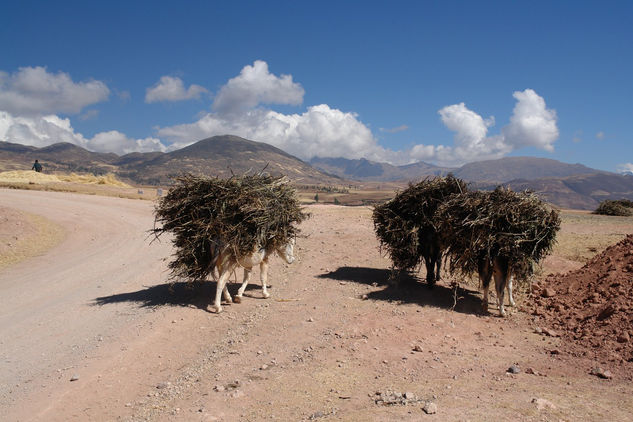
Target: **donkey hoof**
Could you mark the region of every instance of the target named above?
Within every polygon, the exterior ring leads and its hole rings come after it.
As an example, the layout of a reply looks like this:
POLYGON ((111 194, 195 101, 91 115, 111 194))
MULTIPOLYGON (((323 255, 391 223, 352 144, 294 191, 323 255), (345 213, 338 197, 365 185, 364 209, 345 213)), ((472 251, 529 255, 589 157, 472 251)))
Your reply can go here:
POLYGON ((216 313, 221 313, 222 311, 222 306, 218 305, 219 306, 211 306, 211 310, 212 310, 216 313))
POLYGON ((265 298, 269 298, 270 296, 270 294, 266 292, 263 292, 263 297, 265 298))
POLYGON ((242 300, 242 297, 240 296, 234 296, 233 298, 233 302, 237 304, 240 304, 242 300))

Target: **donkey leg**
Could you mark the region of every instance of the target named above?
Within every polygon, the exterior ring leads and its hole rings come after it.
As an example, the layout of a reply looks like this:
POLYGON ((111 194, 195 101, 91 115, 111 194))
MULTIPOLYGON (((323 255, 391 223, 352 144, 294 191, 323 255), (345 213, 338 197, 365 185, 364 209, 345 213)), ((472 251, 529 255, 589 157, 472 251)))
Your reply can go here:
POLYGON ((507 288, 509 297, 509 302, 510 306, 514 307, 516 306, 515 302, 513 298, 513 276, 510 276, 508 282, 507 288))
POLYGON ((215 299, 212 308, 218 313, 222 312, 221 299, 223 293, 226 288, 226 283, 230 273, 228 269, 224 271, 220 271, 220 276, 217 282, 215 299))
POLYGON ((488 311, 489 298, 488 297, 489 283, 485 283, 483 287, 482 312, 487 313, 488 311))
POLYGON ((441 279, 441 267, 442 259, 442 255, 440 252, 436 258, 436 274, 435 278, 437 282, 438 281, 441 279))
POLYGON ((234 298, 235 303, 241 303, 242 296, 250 280, 251 273, 252 269, 250 268, 244 268, 244 271, 243 282, 237 293, 237 294, 234 298))
POLYGON ((425 257, 426 275, 426 281, 428 286, 430 287, 434 286, 436 282, 435 269, 435 261, 430 257, 425 257))
POLYGON ((478 268, 479 278, 482 285, 483 292, 482 309, 484 313, 488 313, 488 292, 490 283, 492 276, 492 271, 489 260, 483 258, 478 264, 478 268))
POLYGON ((264 298, 268 298, 271 296, 270 295, 267 290, 268 272, 268 260, 265 258, 260 264, 260 278, 262 286, 262 293, 264 298))
POLYGON ((505 291, 508 287, 510 276, 510 272, 508 262, 504 259, 496 259, 494 262, 494 272, 495 285, 497 296, 497 301, 499 309, 500 316, 505 317, 506 313, 504 307, 504 299, 505 291))
POLYGON ((229 303, 233 303, 233 301, 227 286, 228 278, 227 279, 227 283, 226 281, 223 290, 223 295, 225 302, 229 303))
POLYGON ((504 281, 502 276, 497 276, 495 273, 495 283, 497 298, 498 307, 500 316, 505 317, 506 313, 504 307, 504 298, 506 286, 505 287, 506 282, 504 281))

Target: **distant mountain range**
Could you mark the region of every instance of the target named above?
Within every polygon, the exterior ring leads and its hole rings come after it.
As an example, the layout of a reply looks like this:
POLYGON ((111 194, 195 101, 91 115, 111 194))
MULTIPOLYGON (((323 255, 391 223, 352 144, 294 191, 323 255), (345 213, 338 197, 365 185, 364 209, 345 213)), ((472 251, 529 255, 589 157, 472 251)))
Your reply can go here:
POLYGON ((564 177, 581 174, 610 173, 592 169, 580 164, 569 164, 550 159, 531 157, 507 157, 502 159, 475 162, 466 164, 460 168, 440 167, 422 162, 400 166, 374 162, 363 159, 353 160, 341 158, 313 158, 310 162, 314 167, 346 179, 370 181, 386 181, 413 180, 431 176, 443 176, 449 173, 468 181, 493 184, 504 183, 516 179, 522 179, 531 180, 546 177, 564 177))
POLYGON ((364 159, 328 158, 315 157, 309 162, 312 166, 325 172, 336 175, 344 179, 364 181, 377 181, 381 182, 392 181, 413 180, 428 176, 442 176, 454 171, 454 168, 440 167, 422 162, 401 166, 396 166, 386 163, 375 162, 364 159))
POLYGON ((530 157, 510 157, 494 160, 470 163, 458 168, 440 167, 422 162, 403 166, 396 166, 364 160, 352 160, 341 158, 315 158, 307 163, 269 144, 257 142, 230 135, 224 135, 204 139, 182 149, 170 152, 133 153, 121 156, 111 153, 94 153, 70 143, 57 143, 43 148, 0 142, 0 171, 30 169, 35 158, 43 163, 45 171, 63 171, 88 172, 97 174, 112 173, 123 179, 141 185, 169 185, 175 176, 184 172, 222 177, 249 172, 265 171, 274 175, 283 174, 298 185, 338 185, 349 184, 351 180, 369 182, 400 182, 417 181, 427 177, 440 176, 450 173, 469 182, 476 188, 491 189, 500 184, 508 185, 516 190, 532 190, 551 203, 563 207, 579 209, 595 209, 599 202, 605 199, 633 199, 633 175, 621 175, 589 168, 580 164, 569 164, 549 159, 530 157))
POLYGON ((552 177, 541 178, 533 180, 516 179, 505 184, 509 186, 516 191, 528 189, 535 192, 544 200, 563 208, 594 210, 601 201, 608 199, 626 199, 633 200, 633 175, 621 175, 613 173, 598 172, 590 174, 581 174, 558 178, 552 177))
POLYGON ((315 158, 310 161, 313 166, 346 179, 370 181, 394 181, 401 180, 416 181, 428 177, 443 176, 449 173, 469 182, 473 187, 481 189, 492 189, 501 184, 508 186, 515 190, 532 190, 545 200, 560 207, 576 209, 595 209, 601 200, 626 198, 633 200, 633 175, 622 175, 589 168, 581 164, 570 164, 550 159, 531 157, 507 157, 500 159, 469 163, 457 168, 440 167, 422 162, 403 166, 397 166, 369 161, 365 159, 353 160, 338 158, 315 158))

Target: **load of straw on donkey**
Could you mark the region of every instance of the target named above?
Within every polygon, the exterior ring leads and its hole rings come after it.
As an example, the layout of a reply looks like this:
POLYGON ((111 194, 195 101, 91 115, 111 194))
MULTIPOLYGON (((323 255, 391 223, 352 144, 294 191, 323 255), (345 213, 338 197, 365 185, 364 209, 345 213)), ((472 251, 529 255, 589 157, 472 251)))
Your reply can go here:
POLYGON ((248 283, 253 265, 259 265, 263 296, 268 298, 267 285, 268 258, 276 252, 288 263, 293 262, 295 239, 299 231, 296 226, 308 217, 300 206, 294 189, 289 186, 285 178, 265 175, 254 175, 234 176, 228 179, 200 177, 188 174, 177 178, 175 184, 164 197, 159 200, 155 209, 155 227, 153 231, 157 237, 166 232, 172 233, 175 252, 169 266, 171 270, 172 279, 183 278, 190 281, 203 280, 210 274, 218 273, 216 293, 212 308, 217 312, 222 312, 221 295, 228 302, 239 302, 248 283), (239 265, 244 268, 243 283, 233 300, 226 286, 229 276, 239 265))
POLYGON ((392 260, 394 272, 416 270, 423 259, 426 264, 428 285, 433 285, 439 277, 440 262, 444 256, 451 272, 466 276, 478 273, 484 291, 483 306, 485 312, 488 307, 488 289, 490 281, 494 277, 500 316, 504 316, 504 291, 508 289, 510 304, 514 305, 512 294, 512 277, 519 282, 528 282, 533 275, 540 260, 550 252, 555 242, 556 233, 560 227, 560 217, 556 210, 551 209, 534 194, 529 192, 514 192, 509 189, 499 187, 493 191, 468 191, 465 182, 450 175, 446 177, 438 177, 413 184, 386 203, 374 208, 373 215, 375 231, 380 243, 392 260))

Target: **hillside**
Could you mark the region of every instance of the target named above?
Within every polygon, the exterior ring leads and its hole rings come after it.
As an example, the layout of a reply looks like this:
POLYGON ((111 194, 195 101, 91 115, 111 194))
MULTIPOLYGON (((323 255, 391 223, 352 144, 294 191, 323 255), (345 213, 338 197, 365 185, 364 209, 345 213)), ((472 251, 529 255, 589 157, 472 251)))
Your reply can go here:
POLYGON ((589 174, 576 175, 563 178, 544 178, 533 180, 514 180, 506 184, 515 190, 532 190, 545 200, 560 207, 574 209, 594 210, 600 202, 606 199, 626 199, 633 200, 633 176, 603 173, 589 174))
POLYGON ((575 175, 588 174, 609 174, 609 173, 587 167, 581 164, 570 164, 551 159, 534 157, 506 157, 501 159, 476 162, 466 164, 453 172, 456 176, 465 180, 489 183, 503 183, 518 179, 532 180, 542 178, 562 178, 575 175))
POLYGON ((311 165, 328 172, 351 180, 372 181, 413 181, 438 175, 444 175, 451 172, 456 176, 470 182, 473 187, 479 189, 493 189, 502 183, 516 190, 531 190, 550 203, 564 208, 594 210, 603 199, 633 199, 633 176, 620 175, 590 168, 581 164, 570 164, 551 159, 532 157, 507 157, 500 159, 470 163, 458 168, 438 167, 423 162, 402 166, 395 166, 385 163, 372 162, 364 159, 354 160, 339 158, 315 158, 311 160, 311 165))
POLYGON ((92 152, 70 143, 59 143, 40 148, 4 142, 0 142, 0 171, 21 170, 30 169, 35 159, 43 163, 45 172, 61 171, 78 172, 86 172, 98 174, 103 174, 115 171, 117 167, 114 163, 119 157, 115 154, 109 153, 107 154, 92 152))
POLYGON ((508 157, 499 159, 468 163, 459 168, 441 167, 422 162, 400 166, 396 166, 386 163, 373 162, 365 159, 352 160, 341 158, 321 158, 315 157, 309 162, 315 167, 322 170, 351 180, 370 181, 396 181, 401 180, 408 181, 415 180, 430 176, 445 175, 451 172, 456 176, 465 180, 479 183, 496 184, 508 182, 517 179, 532 180, 545 177, 556 178, 582 174, 609 173, 589 168, 581 164, 570 164, 551 159, 532 157, 508 157))
POLYGON ((317 184, 337 184, 342 182, 338 178, 323 173, 297 158, 269 144, 247 140, 236 136, 224 135, 204 139, 184 148, 168 153, 157 155, 145 161, 128 162, 121 166, 120 172, 121 176, 145 184, 167 184, 172 176, 184 172, 198 173, 213 176, 227 177, 233 174, 241 174, 247 172, 257 172, 264 169, 273 175, 284 174, 296 183, 317 184))
POLYGON ((296 183, 309 184, 340 184, 341 180, 334 176, 323 173, 297 158, 279 149, 268 144, 247 140, 239 137, 227 135, 207 138, 182 149, 167 153, 156 152, 127 154, 123 156, 91 152, 70 143, 59 143, 43 148, 0 142, 0 170, 19 170, 30 169, 35 158, 44 163, 44 172, 63 171, 86 172, 98 174, 113 173, 136 184, 157 185, 169 184, 173 176, 186 172, 214 176, 227 177, 234 173, 257 172, 264 169, 273 175, 284 174, 296 183))

